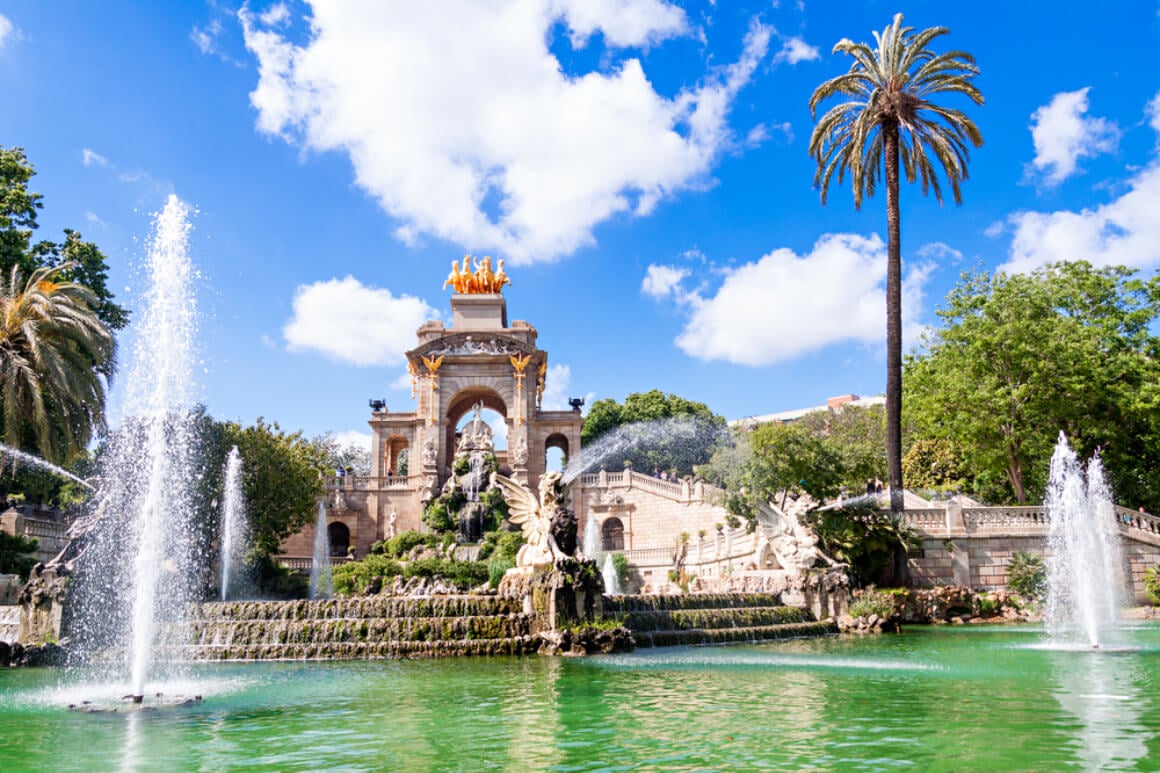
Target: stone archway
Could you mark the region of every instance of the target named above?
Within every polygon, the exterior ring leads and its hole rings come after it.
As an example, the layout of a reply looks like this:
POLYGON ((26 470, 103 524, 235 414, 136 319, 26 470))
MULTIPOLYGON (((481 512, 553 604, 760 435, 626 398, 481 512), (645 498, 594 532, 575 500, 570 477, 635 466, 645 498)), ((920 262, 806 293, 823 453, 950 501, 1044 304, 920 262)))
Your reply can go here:
POLYGON ((475 385, 460 390, 449 402, 446 414, 446 435, 443 446, 445 450, 442 462, 444 466, 449 468, 453 461, 457 447, 456 436, 460 420, 474 409, 476 405, 482 404, 483 408, 491 410, 508 420, 508 408, 500 394, 490 387, 475 385))
POLYGON ((390 478, 400 474, 399 469, 400 461, 409 455, 409 440, 402 435, 392 434, 383 440, 381 446, 382 462, 380 468, 384 476, 390 478))
POLYGON ((331 523, 327 526, 327 530, 330 547, 330 556, 335 557, 343 557, 347 556, 351 542, 350 528, 345 524, 337 521, 331 523))
POLYGON ((605 520, 601 527, 601 540, 602 544, 601 548, 603 552, 618 551, 624 551, 624 529, 622 521, 616 517, 610 517, 605 520))
POLYGON ((568 439, 564 434, 558 433, 552 433, 545 439, 543 451, 543 461, 544 469, 553 469, 550 458, 550 451, 554 449, 559 450, 562 456, 560 463, 561 470, 566 463, 569 457, 569 443, 568 439))

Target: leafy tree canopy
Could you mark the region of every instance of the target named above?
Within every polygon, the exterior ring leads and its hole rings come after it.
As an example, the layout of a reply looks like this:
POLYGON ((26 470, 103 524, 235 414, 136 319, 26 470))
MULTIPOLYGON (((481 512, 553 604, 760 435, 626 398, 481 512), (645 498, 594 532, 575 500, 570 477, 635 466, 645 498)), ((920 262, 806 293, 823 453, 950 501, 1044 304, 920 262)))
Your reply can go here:
POLYGON ((951 442, 974 477, 975 492, 984 498, 1024 501, 1042 496, 1053 447, 1060 431, 1066 432, 1072 445, 1084 456, 1100 450, 1119 501, 1154 509, 1160 504, 1160 343, 1149 330, 1160 312, 1160 279, 1140 280, 1131 269, 1120 267, 1095 268, 1081 261, 1053 265, 1026 275, 965 273, 938 313, 943 325, 928 336, 925 352, 908 360, 905 380, 909 417, 920 437, 951 442))
POLYGON ((50 241, 33 242, 33 234, 38 227, 37 216, 43 206, 41 194, 31 191, 28 186, 36 171, 21 147, 0 148, 0 275, 7 275, 15 265, 26 278, 38 268, 68 266, 60 275, 61 280, 82 285, 93 292, 92 307, 101 321, 114 330, 123 328, 128 322, 130 312, 114 302, 114 296, 107 286, 107 258, 94 243, 85 241, 79 232, 65 228, 64 240, 58 243, 50 241))
POLYGON ((599 400, 592 404, 580 435, 586 454, 599 443, 601 455, 600 465, 614 470, 630 462, 638 472, 673 471, 682 476, 691 475, 695 466, 708 461, 718 440, 725 434, 727 425, 724 418, 712 412, 707 405, 656 390, 628 395, 622 405, 611 398, 599 400))
POLYGON ((316 436, 310 441, 324 457, 324 466, 330 474, 339 469, 349 470, 356 475, 370 475, 370 450, 363 446, 352 443, 343 443, 330 432, 316 436))
POLYGON ((845 405, 836 410, 818 411, 807 414, 795 422, 818 438, 840 458, 842 466, 841 483, 856 493, 863 489, 868 479, 886 479, 887 473, 885 408, 880 405, 863 406, 845 405))

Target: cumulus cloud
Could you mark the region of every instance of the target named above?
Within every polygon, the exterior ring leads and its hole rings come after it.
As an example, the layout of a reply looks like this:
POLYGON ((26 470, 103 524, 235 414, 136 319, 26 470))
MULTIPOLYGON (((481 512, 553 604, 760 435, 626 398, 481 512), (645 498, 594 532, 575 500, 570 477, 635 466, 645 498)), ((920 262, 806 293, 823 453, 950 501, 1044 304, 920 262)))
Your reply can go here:
POLYGON ((408 244, 428 234, 475 249, 505 253, 516 264, 557 258, 594 242, 593 227, 614 215, 646 215, 663 198, 708 183, 715 159, 734 142, 727 118, 734 101, 768 51, 771 29, 754 21, 737 62, 707 71, 699 82, 669 98, 655 91, 639 59, 621 53, 624 47, 653 45, 673 36, 691 34, 683 10, 662 0, 533 0, 503 3, 354 0, 342 3, 313 3, 308 40, 300 45, 244 9, 240 12, 246 47, 257 60, 260 75, 251 96, 259 130, 311 150, 345 152, 353 162, 356 184, 376 197, 383 209, 400 222, 394 235, 408 244), (569 75, 549 49, 553 33, 563 24, 574 46, 581 46, 599 30, 607 46, 608 71, 569 75))
POLYGON ((438 312, 419 298, 403 295, 396 297, 389 290, 365 286, 351 276, 344 279, 332 279, 298 287, 293 302, 293 316, 282 329, 289 351, 317 351, 337 360, 361 366, 398 364, 403 361, 403 352, 412 345, 416 329, 426 320, 438 317, 438 312))
POLYGON ((807 44, 801 37, 793 36, 784 39, 782 47, 775 55, 773 59, 774 64, 783 63, 794 65, 803 61, 811 61, 820 59, 820 53, 817 47, 807 44))
MULTIPOLYGON (((675 343, 686 353, 703 360, 722 360, 738 364, 761 366, 787 360, 832 344, 852 341, 875 345, 885 340, 885 308, 886 248, 879 236, 864 237, 852 234, 830 234, 822 236, 807 255, 799 256, 786 247, 772 251, 759 260, 731 270, 712 298, 694 292, 683 297, 691 316, 675 343)), ((933 267, 926 262, 910 269, 903 285, 904 337, 914 339, 917 328, 907 322, 919 315, 924 287, 933 267)))
MULTIPOLYGON (((1138 268, 1149 268, 1160 265, 1160 219, 1155 216, 1160 210, 1160 142, 1158 142, 1149 163, 1135 170, 1125 183, 1126 191, 1108 202, 1076 211, 1062 210, 1051 212, 1017 212, 1006 219, 1012 238, 1008 261, 999 269, 1008 272, 1030 272, 1047 264, 1068 260, 1086 260, 1096 266, 1123 265, 1138 268)), ((1145 109, 1148 121, 1160 134, 1160 94, 1156 94, 1145 109)))
POLYGON ((1031 132, 1036 154, 1031 166, 1040 174, 1047 185, 1057 185, 1076 172, 1078 160, 1082 157, 1092 157, 1101 153, 1115 151, 1121 133, 1114 123, 1102 118, 1087 116, 1089 87, 1072 92, 1062 92, 1055 95, 1050 103, 1037 109, 1032 116, 1031 132))
POLYGON ((1160 264, 1160 211, 1160 163, 1154 161, 1129 179, 1127 192, 1107 203, 1078 211, 1032 212, 1017 213, 1009 218, 1013 233, 1008 262, 1000 268, 1009 272, 1029 272, 1048 263, 1069 260, 1086 260, 1097 266, 1122 265, 1144 268, 1160 264))
POLYGON ((677 292, 681 281, 691 273, 688 269, 665 265, 652 264, 648 266, 646 275, 642 282, 641 291, 651 297, 659 299, 677 292))
POLYGON ((962 252, 942 242, 932 242, 923 245, 917 250, 917 256, 928 261, 956 264, 960 263, 963 257, 962 252))

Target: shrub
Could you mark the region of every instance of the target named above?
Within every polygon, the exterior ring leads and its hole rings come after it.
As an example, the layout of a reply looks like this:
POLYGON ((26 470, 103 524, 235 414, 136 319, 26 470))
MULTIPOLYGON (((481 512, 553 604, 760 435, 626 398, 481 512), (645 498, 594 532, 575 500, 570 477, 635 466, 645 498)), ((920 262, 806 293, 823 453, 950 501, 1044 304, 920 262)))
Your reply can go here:
POLYGON ((624 589, 628 587, 629 571, 629 563, 627 557, 622 553, 616 552, 612 554, 612 561, 620 588, 624 589))
POLYGON ((1146 570, 1143 577, 1143 583, 1145 592, 1150 602, 1155 605, 1160 605, 1160 566, 1153 566, 1146 570))
POLYGON ((1009 589, 1028 599, 1039 601, 1045 597, 1047 586, 1046 567, 1041 556, 1036 555, 1023 551, 1017 551, 1012 554, 1007 566, 1007 585, 1009 589))
POLYGON ((487 563, 488 573, 488 583, 491 588, 497 588, 500 582, 508 570, 515 567, 514 561, 501 558, 496 558, 487 563))
POLYGON ((520 548, 524 543, 522 532, 491 531, 485 534, 481 544, 479 556, 481 560, 490 558, 497 559, 502 559, 514 562, 520 548))
POLYGON ((890 618, 894 613, 894 596, 888 592, 870 590, 855 598, 851 603, 848 610, 848 614, 853 617, 868 617, 874 613, 881 619, 890 618))
POLYGON ((370 554, 364 560, 345 563, 333 569, 332 574, 333 589, 337 595, 352 595, 364 592, 369 587, 376 577, 393 577, 403 573, 403 567, 398 561, 378 554, 370 554))
POLYGON ((415 531, 405 531, 382 543, 381 553, 392 558, 402 558, 412 551, 417 545, 425 545, 432 548, 441 543, 439 536, 434 534, 426 534, 415 531))

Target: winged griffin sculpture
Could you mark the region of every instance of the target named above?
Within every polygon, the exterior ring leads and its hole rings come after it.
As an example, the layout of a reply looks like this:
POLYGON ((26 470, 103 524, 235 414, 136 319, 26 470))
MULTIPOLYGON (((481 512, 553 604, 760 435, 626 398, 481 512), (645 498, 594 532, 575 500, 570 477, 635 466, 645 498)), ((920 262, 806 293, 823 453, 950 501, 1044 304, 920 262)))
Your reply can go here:
POLYGON ((565 506, 565 497, 561 472, 551 471, 541 476, 539 486, 539 499, 529 489, 502 475, 493 474, 493 482, 500 487, 508 504, 510 522, 521 526, 526 544, 521 547, 516 558, 516 568, 527 574, 556 565, 560 561, 571 556, 561 547, 557 536, 558 530, 573 516, 565 506))

